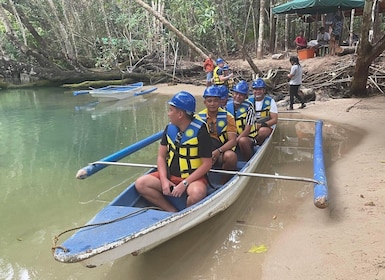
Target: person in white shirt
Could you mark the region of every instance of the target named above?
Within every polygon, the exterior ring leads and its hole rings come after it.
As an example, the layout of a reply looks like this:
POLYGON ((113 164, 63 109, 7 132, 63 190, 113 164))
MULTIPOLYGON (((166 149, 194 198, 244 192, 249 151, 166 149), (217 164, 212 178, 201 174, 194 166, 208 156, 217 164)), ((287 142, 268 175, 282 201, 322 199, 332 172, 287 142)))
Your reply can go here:
POLYGON ((297 97, 301 103, 301 105, 298 109, 302 109, 306 107, 306 105, 304 99, 299 94, 299 89, 302 83, 302 66, 300 65, 298 57, 294 56, 291 56, 289 60, 292 65, 291 68, 290 73, 286 76, 290 79, 289 82, 289 89, 290 101, 289 110, 293 110, 294 100, 295 97, 297 97))
POLYGON ((277 105, 274 99, 266 94, 266 85, 263 79, 259 78, 252 83, 253 97, 250 97, 249 100, 254 106, 255 114, 255 120, 254 122, 257 130, 257 134, 254 140, 256 145, 262 145, 266 138, 270 135, 277 123, 278 119, 278 110, 277 105))
POLYGON ((330 34, 327 32, 326 32, 324 27, 320 27, 319 30, 319 32, 317 36, 317 40, 318 46, 328 45, 327 44, 329 43, 330 39, 330 34))
POLYGON ((327 32, 326 32, 324 27, 320 27, 319 30, 319 32, 317 36, 317 44, 315 47, 316 55, 318 56, 320 55, 320 51, 321 49, 325 49, 328 45, 331 38, 330 39, 330 34, 327 32))

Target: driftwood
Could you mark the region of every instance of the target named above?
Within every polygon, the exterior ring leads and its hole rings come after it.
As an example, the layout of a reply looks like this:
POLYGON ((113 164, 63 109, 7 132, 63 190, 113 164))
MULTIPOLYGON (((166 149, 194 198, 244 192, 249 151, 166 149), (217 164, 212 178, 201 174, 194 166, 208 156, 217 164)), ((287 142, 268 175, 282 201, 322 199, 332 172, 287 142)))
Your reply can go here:
MULTIPOLYGON (((352 61, 347 62, 342 62, 334 68, 326 71, 314 73, 304 73, 303 77, 303 81, 301 89, 313 91, 317 90, 333 98, 350 97, 350 87, 353 77, 355 63, 352 61)), ((373 64, 369 69, 369 74, 367 82, 368 87, 371 88, 372 92, 377 92, 385 94, 385 70, 378 65, 373 64)), ((288 91, 287 84, 287 71, 283 70, 278 70, 278 73, 274 82, 275 86, 273 88, 272 93, 277 96, 287 95, 288 91)), ((306 95, 304 91, 304 95, 306 95)))

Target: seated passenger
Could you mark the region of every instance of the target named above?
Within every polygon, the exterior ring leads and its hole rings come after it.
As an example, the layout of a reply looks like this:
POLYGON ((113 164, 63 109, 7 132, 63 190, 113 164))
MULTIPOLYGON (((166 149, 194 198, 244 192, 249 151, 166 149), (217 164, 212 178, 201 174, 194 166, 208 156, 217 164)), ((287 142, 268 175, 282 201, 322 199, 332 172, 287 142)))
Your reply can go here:
POLYGON ((228 102, 226 109, 229 112, 234 116, 236 124, 237 130, 237 146, 240 150, 244 160, 248 160, 253 156, 254 137, 258 134, 254 125, 254 108, 252 103, 248 100, 249 88, 247 81, 241 81, 232 89, 233 95, 233 99, 228 102))
POLYGON ((257 136, 255 137, 255 141, 257 145, 261 145, 270 134, 277 123, 278 119, 278 112, 277 105, 274 99, 266 94, 266 85, 263 79, 259 78, 252 83, 253 97, 249 98, 253 105, 255 110, 254 121, 257 131, 257 136))
POLYGON ((219 86, 218 87, 219 91, 221 95, 221 105, 220 107, 224 109, 225 109, 228 99, 229 95, 229 91, 228 89, 225 85, 221 85, 219 86))
POLYGON ((212 161, 213 165, 221 166, 225 170, 236 170, 237 157, 234 151, 236 144, 236 129, 234 117, 228 112, 220 107, 221 97, 218 87, 211 86, 206 88, 203 95, 206 108, 199 113, 199 116, 208 124, 210 136, 213 144, 212 147, 212 161))
POLYGON ((137 179, 135 183, 136 189, 144 198, 166 211, 175 212, 178 210, 166 200, 164 196, 181 197, 186 191, 187 197, 186 205, 190 206, 204 198, 207 193, 207 186, 208 182, 206 176, 212 165, 211 155, 212 153, 210 137, 205 123, 194 115, 196 104, 195 98, 188 92, 182 91, 173 96, 169 103, 168 116, 170 120, 164 131, 159 148, 157 162, 158 171, 143 176, 137 179))

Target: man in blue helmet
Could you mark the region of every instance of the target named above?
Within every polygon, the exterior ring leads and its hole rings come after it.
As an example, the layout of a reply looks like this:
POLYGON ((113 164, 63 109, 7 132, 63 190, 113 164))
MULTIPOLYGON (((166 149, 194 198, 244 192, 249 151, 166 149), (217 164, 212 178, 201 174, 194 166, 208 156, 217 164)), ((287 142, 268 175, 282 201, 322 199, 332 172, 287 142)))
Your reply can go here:
POLYGON ((257 134, 256 128, 254 124, 254 108, 252 103, 248 100, 249 92, 249 86, 247 82, 242 79, 232 90, 233 99, 227 103, 226 110, 234 116, 236 124, 237 130, 237 146, 240 150, 244 160, 248 160, 252 157, 253 153, 253 149, 254 139, 257 134))
POLYGON ((221 105, 220 107, 224 109, 225 109, 229 96, 229 92, 228 88, 224 85, 220 85, 219 87, 218 85, 218 90, 219 90, 221 97, 221 105))
POLYGON ((271 133, 273 129, 276 125, 278 120, 278 109, 275 100, 271 97, 266 94, 266 85, 263 79, 259 78, 252 83, 253 97, 249 98, 249 99, 253 104, 255 111, 255 117, 254 121, 256 126, 257 132, 257 136, 255 137, 255 141, 257 145, 261 145, 265 140, 271 133))
MULTIPOLYGON (((212 145, 212 161, 213 165, 219 165, 225 170, 236 170, 237 156, 234 150, 236 143, 236 130, 234 117, 228 112, 220 107, 221 101, 221 95, 217 86, 211 86, 206 88, 203 95, 205 107, 207 108, 199 112, 199 116, 208 124, 212 145)), ((223 182, 227 181, 226 177, 223 182)))
POLYGON ((189 92, 181 91, 172 97, 169 102, 168 115, 170 122, 166 127, 159 146, 157 162, 158 171, 143 176, 137 179, 135 185, 136 189, 144 198, 166 211, 173 212, 179 210, 167 200, 165 196, 181 197, 185 192, 187 196, 186 206, 190 206, 204 198, 207 194, 207 187, 208 183, 206 174, 210 169, 212 165, 212 150, 210 136, 206 124, 194 115, 196 104, 195 98, 189 92))
POLYGON ((233 74, 234 73, 230 72, 230 68, 228 64, 225 64, 222 69, 223 71, 223 76, 226 77, 230 77, 224 81, 224 85, 230 90, 233 88, 235 83, 233 77, 232 79, 233 74))
POLYGON ((221 85, 226 84, 224 83, 234 75, 231 73, 225 76, 224 74, 223 67, 225 66, 225 62, 222 58, 218 58, 216 61, 217 66, 214 68, 213 75, 213 84, 216 85, 221 85))

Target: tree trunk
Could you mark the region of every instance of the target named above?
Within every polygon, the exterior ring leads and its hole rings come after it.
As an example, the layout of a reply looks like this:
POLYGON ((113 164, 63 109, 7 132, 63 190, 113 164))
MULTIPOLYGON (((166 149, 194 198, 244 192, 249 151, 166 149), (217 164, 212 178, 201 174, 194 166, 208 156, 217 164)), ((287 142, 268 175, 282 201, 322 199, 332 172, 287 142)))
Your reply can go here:
POLYGON ((288 44, 289 32, 289 16, 287 13, 285 16, 285 29, 284 34, 285 50, 286 54, 288 51, 288 46, 289 42, 288 44))
POLYGON ((350 24, 349 35, 349 46, 352 46, 353 44, 353 39, 354 27, 353 29, 354 25, 354 19, 355 9, 352 9, 351 12, 350 24))
POLYGON ((265 6, 265 0, 261 0, 260 2, 259 19, 259 32, 258 39, 257 58, 259 59, 263 58, 264 51, 263 48, 264 30, 265 12, 264 8, 265 6))
POLYGON ((270 0, 270 4, 269 15, 270 16, 269 21, 269 30, 270 28, 269 37, 269 49, 270 53, 274 53, 275 52, 274 43, 275 45, 275 40, 276 27, 274 23, 275 22, 274 15, 272 11, 272 7, 274 7, 275 3, 275 1, 274 0, 270 0))
POLYGON ((367 97, 368 95, 366 86, 369 72, 369 67, 375 58, 377 58, 385 49, 385 36, 382 37, 376 44, 372 45, 369 41, 369 31, 371 27, 371 19, 372 3, 370 0, 366 0, 363 12, 362 19, 361 31, 360 42, 358 46, 358 54, 350 90, 353 96, 362 97, 367 97))
POLYGON ((185 43, 194 51, 198 54, 204 59, 208 56, 199 48, 189 39, 185 36, 166 19, 161 15, 157 12, 153 10, 150 6, 141 0, 135 0, 136 4, 137 3, 146 10, 159 20, 168 28, 179 38, 185 43))

